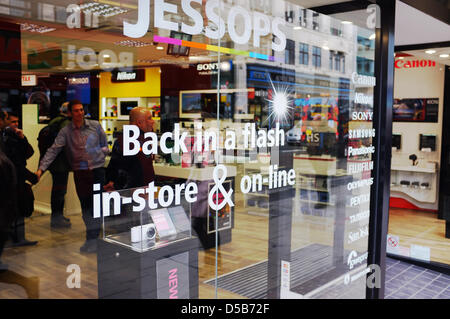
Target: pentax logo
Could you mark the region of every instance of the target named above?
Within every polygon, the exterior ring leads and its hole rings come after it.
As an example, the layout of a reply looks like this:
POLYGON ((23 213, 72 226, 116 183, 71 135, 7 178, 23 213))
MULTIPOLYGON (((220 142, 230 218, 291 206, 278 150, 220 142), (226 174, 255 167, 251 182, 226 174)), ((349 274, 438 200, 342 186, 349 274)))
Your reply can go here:
POLYGON ((405 60, 397 59, 395 62, 395 68, 399 69, 406 68, 417 68, 434 67, 436 66, 436 62, 432 60, 405 60))

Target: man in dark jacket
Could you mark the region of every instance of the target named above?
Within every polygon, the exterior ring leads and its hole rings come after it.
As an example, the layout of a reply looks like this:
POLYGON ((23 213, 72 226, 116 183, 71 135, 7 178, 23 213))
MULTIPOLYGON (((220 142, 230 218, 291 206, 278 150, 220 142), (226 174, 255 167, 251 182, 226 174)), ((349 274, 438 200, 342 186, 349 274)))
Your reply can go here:
MULTIPOLYGON (((67 187, 70 165, 67 159, 65 152, 61 152, 47 169, 50 171, 52 178, 51 205, 51 228, 67 228, 71 227, 70 219, 66 218, 63 214, 64 212, 65 196, 67 192, 67 187)), ((71 123, 71 119, 68 115, 68 106, 69 102, 64 102, 60 109, 60 114, 50 121, 48 125, 56 127, 56 132, 58 132, 67 125, 71 123)), ((45 154, 41 154, 42 157, 45 154)))
MULTIPOLYGON (((126 189, 146 186, 155 179, 155 176, 153 164, 153 155, 146 156, 141 152, 134 156, 123 156, 123 138, 121 135, 114 144, 109 164, 106 173, 106 179, 108 182, 104 188, 109 191, 116 189, 126 189)), ((142 107, 134 107, 130 113, 130 124, 138 126, 141 132, 138 139, 142 145, 144 142, 144 133, 153 131, 154 120, 152 118, 151 112, 148 108, 142 107)))
POLYGON ((25 238, 25 217, 31 215, 34 202, 34 198, 32 193, 26 184, 26 180, 33 184, 37 184, 37 176, 26 168, 27 161, 35 152, 20 128, 19 127, 19 116, 13 113, 8 113, 8 126, 2 130, 2 140, 4 147, 4 153, 14 165, 16 173, 17 197, 21 199, 18 203, 18 216, 14 222, 13 225, 14 230, 12 236, 13 246, 25 246, 37 244, 37 241, 30 241, 25 238))
MULTIPOLYGON (((1 179, 0 188, 0 258, 2 254, 5 244, 8 239, 9 231, 12 223, 17 217, 17 203, 16 182, 15 167, 4 153, 1 144, 0 146, 0 181, 1 179)), ((2 263, 0 259, 0 272, 7 269, 7 265, 2 263)))

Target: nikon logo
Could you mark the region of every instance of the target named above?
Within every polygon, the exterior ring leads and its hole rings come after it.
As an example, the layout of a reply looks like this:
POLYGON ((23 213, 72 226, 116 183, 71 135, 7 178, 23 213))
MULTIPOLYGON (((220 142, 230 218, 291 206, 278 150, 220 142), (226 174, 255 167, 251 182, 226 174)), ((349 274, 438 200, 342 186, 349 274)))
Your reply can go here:
POLYGON ((117 75, 117 80, 123 81, 128 80, 135 80, 136 78, 136 73, 120 72, 118 72, 117 75))

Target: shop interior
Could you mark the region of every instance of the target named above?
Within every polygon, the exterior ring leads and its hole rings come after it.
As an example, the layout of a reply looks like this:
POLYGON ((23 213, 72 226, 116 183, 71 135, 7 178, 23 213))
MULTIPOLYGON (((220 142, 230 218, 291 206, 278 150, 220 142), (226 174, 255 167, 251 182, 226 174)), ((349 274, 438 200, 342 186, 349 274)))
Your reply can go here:
POLYGON ((449 98, 449 74, 450 68, 449 27, 440 21, 432 18, 404 4, 399 3, 409 15, 409 20, 412 16, 418 22, 406 30, 405 16, 402 17, 396 32, 393 120, 390 209, 387 251, 390 256, 399 257, 411 261, 448 268, 450 261, 450 250, 448 208, 445 203, 448 168, 448 149, 447 128, 449 124, 447 113, 449 98), (437 31, 441 26, 446 31, 437 31))
POLYGON ((443 198, 445 194, 446 159, 445 152, 446 147, 445 128, 448 124, 446 119, 444 106, 448 99, 445 89, 449 68, 449 47, 436 47, 424 49, 396 52, 396 64, 394 93, 395 97, 393 119, 390 214, 389 235, 393 243, 388 245, 388 252, 420 260, 449 264, 449 235, 444 214, 443 198), (394 248, 394 242, 399 244, 394 248))

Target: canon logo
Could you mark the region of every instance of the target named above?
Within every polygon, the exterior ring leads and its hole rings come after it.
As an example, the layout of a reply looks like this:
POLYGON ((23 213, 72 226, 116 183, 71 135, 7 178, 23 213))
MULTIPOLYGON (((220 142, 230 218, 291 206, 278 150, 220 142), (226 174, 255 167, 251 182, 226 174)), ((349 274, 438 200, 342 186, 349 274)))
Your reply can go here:
POLYGON ((419 68, 430 67, 434 67, 436 66, 436 62, 432 60, 405 60, 397 59, 395 62, 395 68, 401 69, 402 68, 419 68))

